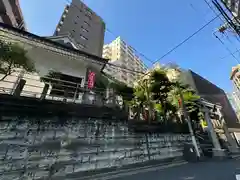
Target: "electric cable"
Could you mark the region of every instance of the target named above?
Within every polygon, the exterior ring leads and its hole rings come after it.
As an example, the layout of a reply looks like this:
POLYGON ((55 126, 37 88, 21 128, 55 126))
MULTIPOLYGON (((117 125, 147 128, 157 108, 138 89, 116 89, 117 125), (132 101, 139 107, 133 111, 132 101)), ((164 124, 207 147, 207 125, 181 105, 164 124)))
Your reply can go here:
MULTIPOLYGON (((202 26, 197 30, 182 41, 172 48, 167 52, 155 61, 154 60, 153 64, 157 63, 157 62, 165 57, 174 51, 178 48, 183 45, 193 37, 199 33, 206 27, 210 24, 217 19, 220 14, 219 15, 213 18, 202 26)), ((124 68, 120 66, 111 64, 112 63, 105 63, 111 66, 115 66, 114 67, 123 69, 131 72, 138 73, 144 75, 146 75, 150 73, 150 71, 148 72, 134 71, 131 69, 124 68)), ((21 36, 21 38, 25 38, 25 39, 29 40, 29 39, 23 36, 21 36)), ((4 32, 10 33, 12 32, 6 31, 4 32)), ((10 37, 6 37, 5 35, 5 38, 9 38, 11 39, 10 37)), ((95 61, 92 62, 97 63, 96 59, 95 61)), ((12 39, 16 41, 16 39, 13 39, 12 37, 12 39)), ((11 34, 15 35, 14 33, 11 34)), ((32 46, 34 45, 32 44, 31 44, 32 46)), ((47 49, 48 51, 50 50, 48 49, 47 49)), ((1 36, 3 36, 2 34, 1 36)), ((24 43, 26 43, 25 41, 24 43)), ((58 51, 57 53, 59 53, 58 51)))
MULTIPOLYGON (((210 24, 216 20, 221 14, 220 12, 218 15, 214 17, 202 26, 196 31, 182 41, 178 44, 172 48, 167 52, 164 54, 159 58, 155 61, 152 62, 152 66, 153 65, 165 57, 170 54, 174 51, 180 47, 193 37, 203 30, 204 29, 210 24)), ((143 75, 146 75, 150 73, 151 72, 148 72, 143 75)), ((68 0, 65 0, 70 3, 72 3, 68 0)))
MULTIPOLYGON (((131 46, 134 51, 138 53, 137 54, 141 55, 143 57, 148 61, 151 63, 154 61, 152 60, 142 53, 137 50, 135 49, 137 48, 133 48, 130 44, 127 45, 131 46)), ((65 0, 66 2, 73 5, 73 7, 74 7, 80 11, 81 13, 82 10, 75 4, 69 0, 65 0)), ((111 34, 116 38, 119 37, 117 36, 108 28, 104 29, 111 34)))
POLYGON ((214 17, 206 23, 193 33, 187 37, 179 43, 172 48, 167 52, 164 54, 159 58, 155 61, 154 60, 154 64, 161 60, 162 59, 170 54, 183 45, 192 38, 199 33, 204 29, 210 24, 216 20, 220 15, 219 13, 218 15, 214 17))
POLYGON ((217 40, 218 38, 219 41, 225 48, 236 61, 239 65, 240 62, 239 61, 231 51, 225 44, 217 35, 213 33, 217 40))
MULTIPOLYGON (((205 2, 215 15, 217 15, 217 13, 207 0, 202 0, 205 2)), ((223 31, 223 35, 227 38, 229 42, 235 46, 235 45, 230 39, 228 35, 226 35, 223 31)), ((231 53, 230 54, 234 57, 235 60, 236 58, 229 48, 227 48, 227 51, 231 53)), ((231 26, 227 20, 226 20, 228 24, 229 24, 231 29, 234 31, 236 30, 231 26)), ((224 24, 225 22, 221 17, 220 15, 219 18, 224 24)), ((220 40, 221 44, 225 46, 223 42, 218 38, 220 37, 217 37, 218 40, 220 40)), ((235 36, 238 41, 239 43, 240 41, 240 40, 238 36, 235 36)), ((214 35, 216 37, 215 32, 214 35)), ((237 46, 236 49, 237 51, 237 46)))
MULTIPOLYGON (((124 67, 113 64, 106 61, 106 64, 115 68, 125 69, 123 70, 128 71, 130 72, 128 73, 135 73, 142 74, 146 73, 142 71, 138 71, 124 67)), ((18 41, 19 41, 25 44, 28 44, 32 46, 38 47, 40 47, 35 44, 30 43, 23 41, 22 41, 18 39, 18 41)), ((15 41, 17 40, 12 37, 1 35, 0 36, 1 37, 13 40, 14 41, 15 41)), ((42 48, 55 53, 61 54, 66 56, 66 54, 58 52, 56 52, 56 51, 41 47, 42 48)), ((94 63, 100 64, 99 62, 93 59, 89 58, 88 59, 94 63)), ((12 35, 16 35, 15 34, 8 31, 0 30, 1 31, 12 34, 12 35)), ((29 40, 29 39, 23 36, 20 37, 25 39, 28 40, 29 40)), ((85 58, 87 57, 82 56, 85 58)))

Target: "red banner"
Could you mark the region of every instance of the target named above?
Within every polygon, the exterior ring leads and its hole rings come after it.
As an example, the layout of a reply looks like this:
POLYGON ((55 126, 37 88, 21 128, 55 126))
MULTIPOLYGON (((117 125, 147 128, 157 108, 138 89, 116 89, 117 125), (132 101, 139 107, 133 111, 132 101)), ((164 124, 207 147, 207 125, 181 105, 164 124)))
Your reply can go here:
POLYGON ((94 87, 95 80, 95 76, 96 74, 94 72, 90 71, 88 75, 88 88, 91 89, 94 87))

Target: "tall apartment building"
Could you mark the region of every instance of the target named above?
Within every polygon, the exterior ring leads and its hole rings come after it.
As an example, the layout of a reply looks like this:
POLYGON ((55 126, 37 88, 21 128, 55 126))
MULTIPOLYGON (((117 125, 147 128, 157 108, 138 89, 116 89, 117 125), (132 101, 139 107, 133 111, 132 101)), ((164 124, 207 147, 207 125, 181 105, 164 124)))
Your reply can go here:
POLYGON ((240 112, 240 99, 237 93, 238 92, 231 92, 233 93, 228 93, 227 95, 228 99, 236 113, 240 112))
POLYGON ((19 0, 0 0, 0 22, 10 25, 14 27, 16 27, 23 30, 26 30, 25 24, 21 9, 19 4, 19 0))
POLYGON ((104 42, 105 24, 102 19, 82 2, 79 0, 72 0, 71 4, 66 6, 58 24, 55 31, 54 35, 61 35, 70 34, 72 38, 76 41, 81 49, 82 50, 91 54, 98 56, 102 56, 102 50, 104 42))
POLYGON ((232 71, 230 75, 230 79, 232 80, 233 84, 233 92, 230 97, 231 97, 232 106, 234 107, 240 121, 239 111, 240 113, 240 65, 236 65, 236 66, 232 68, 232 71))
POLYGON ((145 72, 147 68, 146 67, 141 59, 134 53, 134 49, 129 45, 126 44, 121 38, 122 37, 117 37, 115 40, 108 44, 104 45, 103 50, 103 57, 110 60, 109 62, 118 66, 120 66, 123 68, 119 68, 112 66, 107 65, 105 69, 104 70, 106 73, 111 75, 118 80, 127 84, 132 87, 134 83, 142 74, 137 72, 145 72), (124 69, 130 69, 134 71, 132 71, 126 70, 124 69))
POLYGON ((232 71, 230 75, 230 79, 232 80, 233 84, 233 90, 240 100, 240 65, 236 65, 236 66, 232 68, 232 71))

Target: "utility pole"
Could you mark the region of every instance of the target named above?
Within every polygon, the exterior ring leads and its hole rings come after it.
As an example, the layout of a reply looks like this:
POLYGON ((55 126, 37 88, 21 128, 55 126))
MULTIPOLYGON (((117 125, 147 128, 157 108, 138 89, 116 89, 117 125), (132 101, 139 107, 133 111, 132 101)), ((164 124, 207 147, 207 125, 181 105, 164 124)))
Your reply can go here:
MULTIPOLYGON (((228 25, 235 31, 238 36, 240 36, 240 32, 238 26, 237 27, 236 22, 239 26, 240 23, 239 20, 235 17, 234 16, 231 11, 226 4, 224 4, 227 9, 233 18, 233 21, 226 12, 222 7, 217 0, 212 0, 212 2, 213 4, 223 17, 225 20, 227 24, 228 25), (234 19, 235 23, 233 22, 234 19)), ((225 26, 227 26, 225 27, 220 27, 219 29, 220 33, 222 30, 223 32, 228 28, 225 28, 228 26, 224 25, 225 26)))

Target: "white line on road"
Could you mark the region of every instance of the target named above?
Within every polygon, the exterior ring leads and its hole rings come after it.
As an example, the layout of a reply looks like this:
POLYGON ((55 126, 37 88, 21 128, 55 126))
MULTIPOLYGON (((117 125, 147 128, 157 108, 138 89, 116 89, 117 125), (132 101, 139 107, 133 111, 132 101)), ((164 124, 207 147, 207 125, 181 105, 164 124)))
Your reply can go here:
POLYGON ((240 180, 240 174, 237 174, 236 176, 236 180, 240 180))

